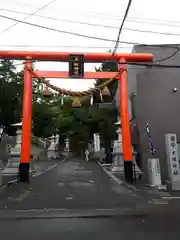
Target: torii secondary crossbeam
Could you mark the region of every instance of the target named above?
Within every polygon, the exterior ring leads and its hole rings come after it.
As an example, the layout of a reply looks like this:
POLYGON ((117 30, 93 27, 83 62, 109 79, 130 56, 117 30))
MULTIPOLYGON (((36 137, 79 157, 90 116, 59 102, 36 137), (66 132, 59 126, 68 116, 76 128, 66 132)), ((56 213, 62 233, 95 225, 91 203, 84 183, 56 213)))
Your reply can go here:
MULTIPOLYGON (((133 181, 132 160, 132 148, 131 141, 129 120, 128 103, 128 90, 127 71, 126 62, 149 62, 153 60, 153 54, 142 54, 136 53, 126 54, 98 53, 79 53, 57 52, 50 52, 28 51, 0 51, 0 59, 4 59, 25 60, 24 75, 24 93, 23 98, 22 121, 22 138, 21 155, 19 171, 21 181, 28 181, 29 179, 30 147, 31 149, 31 136, 32 114, 32 81, 33 77, 62 78, 66 78, 70 77, 69 72, 51 71, 32 71, 32 60, 49 61, 55 61, 68 62, 71 56, 82 56, 84 63, 89 62, 98 62, 100 63, 106 61, 117 61, 118 65, 118 72, 83 72, 83 79, 115 78, 116 80, 120 80, 120 115, 122 130, 122 138, 123 156, 125 172, 125 179, 131 182, 133 181)), ((80 78, 78 75, 74 78, 80 78)))

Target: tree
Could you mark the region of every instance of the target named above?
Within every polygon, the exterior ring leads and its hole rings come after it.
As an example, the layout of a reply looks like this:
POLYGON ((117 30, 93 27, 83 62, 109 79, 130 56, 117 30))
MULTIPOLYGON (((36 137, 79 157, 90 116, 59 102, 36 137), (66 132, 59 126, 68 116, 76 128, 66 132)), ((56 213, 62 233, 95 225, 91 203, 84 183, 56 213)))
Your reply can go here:
POLYGON ((22 95, 23 91, 23 78, 21 73, 17 73, 14 65, 12 61, 11 61, 5 60, 7 61, 2 61, 0 64, 0 125, 2 125, 5 127, 5 131, 10 134, 15 134, 16 129, 11 127, 11 124, 19 122, 21 118, 22 95))
MULTIPOLYGON (((11 135, 15 135, 16 133, 16 128, 11 126, 13 124, 21 121, 22 119, 22 108, 23 92, 24 78, 24 74, 22 70, 18 72, 13 61, 5 60, 0 62, 0 125, 4 126, 7 133, 11 135)), ((33 84, 33 111, 35 108, 35 113, 37 113, 38 106, 39 108, 39 112, 44 106, 39 107, 38 100, 42 98, 41 94, 40 93, 39 85, 34 79, 33 84), (37 105, 36 107, 34 106, 37 105)), ((39 124, 38 120, 36 124, 39 124)), ((38 125, 36 129, 39 127, 38 125)))
POLYGON ((36 102, 36 103, 33 104, 33 125, 32 130, 34 135, 38 137, 44 137, 44 138, 52 136, 53 132, 55 135, 56 131, 56 124, 57 113, 54 111, 53 110, 49 104, 43 102, 41 103, 36 102))

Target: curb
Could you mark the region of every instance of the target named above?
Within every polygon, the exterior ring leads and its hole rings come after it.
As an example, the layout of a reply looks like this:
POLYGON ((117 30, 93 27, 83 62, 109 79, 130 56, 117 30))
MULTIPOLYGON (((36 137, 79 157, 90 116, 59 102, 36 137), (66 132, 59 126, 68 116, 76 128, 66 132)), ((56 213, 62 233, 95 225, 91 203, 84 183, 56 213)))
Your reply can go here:
MULTIPOLYGON (((104 171, 107 174, 115 181, 120 185, 124 185, 124 186, 132 191, 137 193, 138 192, 140 193, 141 191, 142 190, 136 187, 137 186, 132 185, 127 182, 123 180, 121 180, 118 178, 112 173, 105 168, 102 164, 97 161, 97 162, 104 171)), ((161 198, 162 199, 167 197, 168 198, 171 196, 168 192, 166 196, 161 196, 160 192, 159 194, 155 193, 150 193, 146 191, 146 193, 148 196, 161 198)))
POLYGON ((39 176, 47 172, 48 172, 57 166, 57 164, 54 165, 49 167, 45 170, 40 172, 37 171, 36 173, 32 174, 32 178, 38 177, 39 176))
POLYGON ((111 173, 106 169, 104 168, 102 164, 97 161, 97 162, 99 165, 103 170, 106 174, 107 174, 115 181, 120 185, 124 184, 122 183, 124 182, 120 180, 111 173))
POLYGON ((107 174, 115 181, 120 185, 124 185, 125 186, 131 190, 135 192, 139 191, 136 187, 130 184, 125 181, 119 179, 115 176, 114 175, 114 174, 110 172, 106 169, 105 169, 103 165, 97 161, 97 162, 102 169, 103 169, 106 174, 107 174))
POLYGON ((125 186, 133 191, 137 192, 140 191, 136 186, 130 184, 125 181, 123 181, 123 183, 125 186))

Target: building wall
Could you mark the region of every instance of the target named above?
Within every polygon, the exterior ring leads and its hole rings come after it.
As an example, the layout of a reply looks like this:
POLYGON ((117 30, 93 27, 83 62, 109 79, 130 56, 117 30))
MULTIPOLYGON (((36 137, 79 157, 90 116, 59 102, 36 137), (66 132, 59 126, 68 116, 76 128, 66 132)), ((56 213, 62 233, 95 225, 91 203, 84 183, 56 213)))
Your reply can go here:
MULTIPOLYGON (((129 75, 129 95, 134 91, 136 93, 135 102, 135 121, 138 126, 140 134, 140 143, 142 154, 143 165, 145 173, 145 180, 147 180, 147 161, 149 157, 152 157, 148 150, 148 143, 146 134, 145 129, 145 125, 148 121, 151 132, 156 153, 155 157, 157 157, 160 159, 162 179, 165 180, 167 179, 167 168, 165 152, 165 133, 176 133, 178 141, 180 142, 180 68, 168 69, 170 68, 141 67, 137 69, 133 66, 130 67, 134 68, 129 75), (179 90, 174 94, 172 90, 173 88, 177 88, 179 90)), ((165 58, 173 54, 176 50, 169 47, 158 47, 138 46, 134 48, 134 52, 149 52, 153 53, 155 61, 165 58)), ((159 63, 164 64, 180 65, 180 51, 176 55, 171 58, 159 63)))
MULTIPOLYGON (((165 151, 165 133, 176 133, 179 144, 180 142, 180 68, 166 68, 146 67, 130 65, 129 64, 128 69, 129 104, 130 118, 131 119, 135 117, 131 123, 132 141, 140 140, 140 147, 145 181, 148 181, 147 166, 148 158, 152 157, 151 153, 148 150, 148 141, 145 129, 145 125, 148 121, 150 128, 154 146, 156 150, 156 157, 160 159, 162 180, 166 180, 168 178, 165 151), (135 94, 134 103, 135 116, 132 115, 130 97, 133 93, 135 94), (172 92, 173 88, 179 89, 176 93, 172 92)), ((154 54, 154 61, 158 61, 167 58, 169 59, 162 61, 158 63, 168 65, 180 65, 180 50, 173 56, 169 58, 168 57, 172 55, 178 50, 173 47, 179 47, 179 45, 163 46, 164 45, 156 46, 139 45, 133 48, 133 52, 144 53, 148 52, 154 54)), ((117 109, 119 109, 119 88, 115 96, 117 109)))

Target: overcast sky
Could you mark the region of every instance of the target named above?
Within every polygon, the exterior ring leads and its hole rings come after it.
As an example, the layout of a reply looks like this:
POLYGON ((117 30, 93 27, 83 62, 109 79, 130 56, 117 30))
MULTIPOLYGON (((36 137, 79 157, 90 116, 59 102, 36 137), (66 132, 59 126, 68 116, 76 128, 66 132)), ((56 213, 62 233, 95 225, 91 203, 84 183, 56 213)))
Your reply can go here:
MULTIPOLYGON (((104 0, 56 0, 47 7, 42 10, 37 12, 35 16, 29 16, 25 21, 62 30, 98 37, 112 39, 116 40, 118 32, 128 1, 129 0, 113 0, 105 2, 104 0), (99 25, 107 25, 112 27, 91 26, 86 24, 80 24, 74 22, 81 22, 99 25), (55 18, 60 20, 49 19, 55 18)), ((124 29, 120 38, 121 41, 152 44, 161 43, 180 43, 180 16, 179 12, 180 0, 133 0, 128 16, 127 20, 124 25, 124 29), (145 31, 162 32, 167 34, 150 33, 127 30, 127 28, 145 31)), ((112 50, 115 43, 85 38, 47 30, 34 27, 20 23, 15 26, 11 27, 15 22, 0 17, 0 49, 17 50, 17 49, 26 50, 66 51, 73 52, 105 52, 111 48, 112 50)), ((30 15, 53 0, 0 0, 0 15, 2 15, 23 20, 29 13, 30 15), (11 11, 11 10, 19 12, 17 13, 11 11)), ((92 86, 92 80, 53 79, 52 83, 61 87, 73 90, 83 90, 92 86)), ((68 70, 68 63, 48 63, 38 63, 35 67, 42 70, 68 70)), ((123 43, 119 45, 118 52, 131 52, 133 45, 123 43)), ((85 70, 94 71, 95 64, 85 64, 85 70)))

